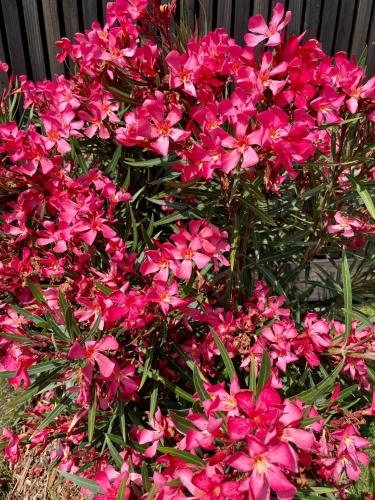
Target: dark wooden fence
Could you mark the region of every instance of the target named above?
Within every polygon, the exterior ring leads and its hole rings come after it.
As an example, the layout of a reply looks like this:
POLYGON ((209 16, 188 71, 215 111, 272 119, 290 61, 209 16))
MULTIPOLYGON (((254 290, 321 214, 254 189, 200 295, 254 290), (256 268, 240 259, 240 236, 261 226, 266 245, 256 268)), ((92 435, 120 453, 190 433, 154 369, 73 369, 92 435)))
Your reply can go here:
MULTIPOLYGON (((16 74, 27 74, 29 78, 40 80, 63 71, 63 67, 55 59, 56 54, 55 41, 64 36, 71 38, 77 32, 89 27, 94 20, 103 22, 105 7, 109 0, 0 0, 0 59, 6 61, 16 74)), ((307 29, 307 38, 319 38, 328 54, 332 54, 340 49, 358 57, 367 43, 368 47, 367 67, 369 76, 375 72, 375 46, 370 43, 375 41, 375 0, 285 0, 281 2, 293 13, 293 18, 287 29, 288 33, 300 33, 307 29)), ((248 18, 255 13, 260 13, 266 18, 270 18, 272 9, 278 0, 178 0, 178 15, 185 15, 192 26, 197 19, 201 32, 207 24, 208 29, 223 25, 240 43, 247 30, 248 18)), ((0 86, 6 84, 6 76, 0 75, 0 86)))

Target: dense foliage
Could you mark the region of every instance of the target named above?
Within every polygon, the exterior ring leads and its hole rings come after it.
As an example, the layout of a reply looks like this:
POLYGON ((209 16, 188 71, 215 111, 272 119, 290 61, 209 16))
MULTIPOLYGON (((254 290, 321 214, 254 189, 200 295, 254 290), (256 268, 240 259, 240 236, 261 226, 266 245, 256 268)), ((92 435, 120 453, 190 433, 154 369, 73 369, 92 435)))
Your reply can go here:
POLYGON ((94 499, 237 499, 346 498, 351 483, 359 478, 361 465, 369 463, 361 427, 375 411, 371 388, 375 378, 375 318, 366 316, 362 308, 374 295, 375 168, 374 163, 375 78, 366 81, 364 68, 342 52, 327 57, 317 40, 303 41, 304 35, 285 38, 284 29, 292 16, 277 3, 269 27, 260 15, 252 17, 242 47, 221 28, 200 38, 189 36, 185 25, 174 22, 175 2, 161 6, 158 0, 147 10, 148 0, 117 0, 108 4, 105 27, 95 23, 89 31, 58 42, 60 62, 68 60, 66 74, 38 83, 14 77, 1 99, 0 152, 1 231, 0 236, 0 374, 14 386, 14 427, 3 429, 3 447, 9 461, 18 461, 26 448, 40 453, 52 443, 51 464, 94 499))

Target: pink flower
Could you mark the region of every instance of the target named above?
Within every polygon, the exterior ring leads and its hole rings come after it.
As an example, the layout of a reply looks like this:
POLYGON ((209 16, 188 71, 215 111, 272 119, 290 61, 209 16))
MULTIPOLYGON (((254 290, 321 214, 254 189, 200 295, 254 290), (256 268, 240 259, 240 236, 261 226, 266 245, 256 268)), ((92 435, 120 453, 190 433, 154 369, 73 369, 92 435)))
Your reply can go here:
POLYGON ((351 238, 355 236, 355 232, 363 228, 363 223, 357 220, 356 218, 342 215, 339 211, 335 213, 334 218, 337 224, 329 225, 327 229, 328 233, 333 234, 342 232, 342 235, 347 238, 351 238))
POLYGON ((89 341, 85 342, 85 349, 77 341, 73 344, 68 354, 68 359, 87 359, 89 365, 94 366, 95 362, 98 364, 99 370, 103 377, 107 378, 111 376, 115 367, 115 363, 109 360, 102 352, 112 350, 117 350, 119 347, 118 343, 114 337, 110 335, 108 335, 97 341, 89 341))
POLYGON ((3 428, 2 440, 6 440, 9 442, 5 448, 5 456, 10 462, 14 463, 18 461, 20 457, 19 446, 20 440, 18 436, 14 434, 7 428, 3 428))
POLYGON ((179 291, 177 283, 174 280, 169 287, 166 283, 160 282, 154 287, 150 289, 147 296, 150 301, 159 304, 161 309, 164 314, 168 314, 168 313, 172 306, 174 308, 183 307, 187 305, 189 301, 186 299, 181 299, 179 296, 179 291))
POLYGON ((186 436, 186 446, 188 450, 194 450, 195 448, 200 446, 205 449, 214 449, 213 443, 215 439, 221 437, 222 435, 221 427, 223 423, 223 418, 217 418, 213 416, 208 416, 208 418, 198 414, 191 413, 188 417, 189 421, 193 423, 197 430, 193 429, 188 429, 186 436))
POLYGON ((137 439, 139 444, 152 443, 143 453, 145 457, 152 458, 156 453, 157 447, 160 441, 167 433, 168 429, 173 427, 173 424, 169 417, 164 417, 161 412, 159 407, 153 417, 149 416, 149 420, 148 423, 152 430, 148 429, 142 429, 137 431, 137 439))
POLYGON ((67 243, 71 237, 71 229, 65 222, 61 222, 57 231, 55 228, 55 224, 51 221, 46 221, 42 223, 45 230, 38 230, 38 236, 39 236, 36 240, 39 245, 44 246, 52 243, 54 244, 53 251, 57 253, 62 253, 67 251, 67 243))
POLYGON ((116 500, 118 497, 120 488, 124 480, 127 485, 125 489, 125 496, 121 497, 124 500, 128 500, 130 497, 131 490, 128 485, 129 481, 129 475, 125 472, 119 473, 109 466, 105 470, 98 472, 95 476, 95 481, 101 489, 103 493, 95 494, 92 500, 116 500))
POLYGON ((198 59, 193 55, 189 56, 186 54, 181 54, 175 50, 170 51, 165 58, 170 70, 169 79, 169 84, 171 89, 183 86, 184 91, 188 94, 194 97, 196 96, 196 90, 194 84, 194 74, 198 69, 198 59))
POLYGON ((281 38, 280 33, 287 25, 290 21, 291 17, 291 12, 287 10, 284 20, 282 20, 284 13, 284 7, 281 3, 277 3, 273 10, 273 16, 268 27, 264 19, 261 15, 256 15, 250 18, 248 25, 249 34, 246 34, 244 38, 247 46, 254 47, 264 40, 268 38, 267 46, 278 46, 281 42, 281 38))
POLYGON ((140 271, 143 275, 154 274, 153 279, 156 281, 167 282, 169 275, 169 270, 174 261, 172 254, 174 248, 171 244, 166 244, 160 245, 158 250, 149 250, 145 251, 145 260, 141 263, 140 271))
POLYGON ((0 71, 3 72, 7 72, 9 69, 9 65, 2 61, 0 61, 0 71))
POLYGON ((216 474, 210 473, 210 475, 205 471, 201 471, 194 474, 192 470, 183 468, 185 469, 178 469, 176 475, 186 489, 194 496, 190 497, 205 500, 225 500, 229 498, 233 500, 242 500, 242 495, 238 490, 238 483, 235 481, 225 481, 225 474, 216 474))
POLYGON ((162 93, 158 91, 155 92, 156 98, 155 100, 147 100, 145 103, 145 107, 149 113, 151 124, 151 138, 158 138, 150 144, 150 147, 163 156, 168 155, 170 139, 175 142, 179 142, 185 140, 190 136, 190 132, 174 127, 174 125, 180 121, 183 114, 177 106, 172 106, 166 117, 165 114, 166 110, 164 102, 164 97, 162 93))
POLYGON ((232 150, 230 154, 230 161, 227 161, 223 169, 227 173, 233 170, 237 165, 240 159, 242 158, 241 168, 247 168, 253 166, 258 163, 259 159, 256 152, 251 145, 258 143, 258 133, 253 133, 247 134, 247 130, 249 126, 249 119, 244 116, 240 116, 234 127, 235 129, 235 138, 228 134, 223 133, 222 142, 222 146, 223 146, 232 150))
POLYGON ((365 447, 370 444, 369 440, 361 437, 357 429, 354 425, 350 424, 340 431, 336 431, 331 434, 334 439, 340 441, 338 451, 339 455, 345 451, 354 459, 356 459, 357 453, 357 449, 365 447))
POLYGON ((99 231, 103 234, 104 238, 110 239, 116 236, 116 232, 108 226, 106 218, 100 217, 103 215, 103 211, 99 211, 95 213, 89 213, 76 222, 71 233, 75 234, 79 234, 81 239, 89 245, 93 244, 96 238, 99 231))
POLYGON ((297 464, 294 456, 287 445, 281 444, 274 446, 266 446, 253 437, 248 437, 248 454, 241 452, 236 453, 227 459, 226 463, 232 467, 242 472, 251 472, 250 477, 243 479, 239 491, 248 491, 249 499, 256 500, 269 498, 269 494, 270 488, 276 492, 278 499, 291 500, 297 491, 294 485, 288 480, 283 472, 283 469, 293 472, 297 472, 297 464))
POLYGON ((107 399, 111 401, 116 394, 117 390, 118 390, 122 397, 128 397, 136 392, 139 384, 134 380, 135 370, 135 366, 131 365, 121 369, 119 365, 116 361, 115 366, 111 376, 112 381, 111 382, 108 391, 108 397, 107 399))
POLYGON ((310 104, 312 109, 314 109, 317 113, 317 122, 319 126, 324 122, 329 124, 338 123, 342 120, 338 112, 345 99, 345 96, 337 94, 334 88, 327 85, 323 89, 318 97, 313 100, 310 104))

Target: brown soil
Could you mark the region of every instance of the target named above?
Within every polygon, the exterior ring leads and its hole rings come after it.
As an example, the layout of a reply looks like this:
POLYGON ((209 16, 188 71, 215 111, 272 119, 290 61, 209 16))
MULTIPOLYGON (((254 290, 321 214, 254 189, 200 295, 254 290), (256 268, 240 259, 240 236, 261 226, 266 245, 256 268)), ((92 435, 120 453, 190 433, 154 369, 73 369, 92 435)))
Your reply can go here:
POLYGON ((39 455, 35 455, 35 449, 26 452, 18 463, 12 468, 13 484, 7 496, 7 500, 83 500, 84 497, 80 494, 79 488, 73 485, 68 485, 55 468, 51 470, 50 463, 50 452, 53 448, 53 442, 39 455))

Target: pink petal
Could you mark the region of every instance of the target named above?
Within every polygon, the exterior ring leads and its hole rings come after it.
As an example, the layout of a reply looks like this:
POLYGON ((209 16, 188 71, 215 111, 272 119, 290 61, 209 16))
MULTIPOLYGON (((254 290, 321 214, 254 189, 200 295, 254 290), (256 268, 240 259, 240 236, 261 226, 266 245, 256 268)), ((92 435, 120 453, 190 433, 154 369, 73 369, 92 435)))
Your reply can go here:
POLYGON ((252 461, 249 456, 242 452, 238 452, 231 456, 227 459, 226 463, 232 467, 243 472, 249 472, 252 468, 252 461))
POLYGON ((116 350, 120 347, 116 339, 111 335, 107 335, 98 341, 95 346, 95 349, 99 351, 110 350, 116 350))
POLYGON ((263 17, 259 13, 258 15, 252 16, 249 20, 248 26, 248 30, 254 32, 263 34, 264 32, 268 30, 268 27, 263 17))
POLYGON ((292 499, 297 490, 293 484, 289 482, 283 473, 275 466, 271 466, 267 471, 266 475, 269 483, 272 489, 278 493, 282 493, 283 500, 292 499))
POLYGON ((68 355, 68 359, 82 359, 86 358, 86 350, 80 345, 78 341, 76 341, 72 346, 69 351, 68 355))
POLYGON ((206 255, 199 252, 195 252, 193 256, 193 259, 199 270, 205 267, 210 261, 210 257, 206 255))
POLYGON ((96 352, 94 356, 96 362, 97 362, 99 369, 100 373, 106 378, 110 377, 113 372, 115 365, 112 361, 109 360, 106 356, 99 352, 96 352))
POLYGON ((164 137, 159 137, 156 141, 150 144, 150 147, 163 156, 165 156, 168 154, 169 146, 169 139, 170 138, 162 136, 164 137))

